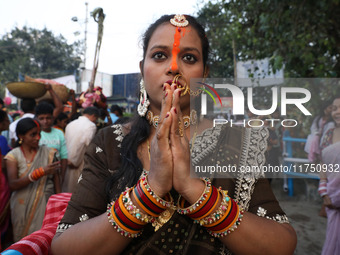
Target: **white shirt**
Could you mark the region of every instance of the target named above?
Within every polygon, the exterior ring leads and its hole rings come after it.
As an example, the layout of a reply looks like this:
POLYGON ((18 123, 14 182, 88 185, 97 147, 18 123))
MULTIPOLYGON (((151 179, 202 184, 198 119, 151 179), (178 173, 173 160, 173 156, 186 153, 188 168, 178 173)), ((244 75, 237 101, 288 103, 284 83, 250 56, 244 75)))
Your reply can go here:
POLYGON ((34 114, 30 113, 25 113, 22 117, 16 120, 10 124, 9 129, 9 139, 13 139, 17 140, 18 139, 16 135, 16 130, 17 124, 21 119, 26 118, 34 118, 34 114))
POLYGON ((69 165, 68 169, 65 174, 65 178, 63 182, 62 192, 67 192, 74 193, 76 185, 80 179, 80 175, 83 169, 84 159, 84 155, 87 147, 90 143, 95 134, 97 129, 96 125, 92 122, 85 116, 80 116, 79 118, 71 122, 66 126, 65 133, 65 137, 68 153, 68 160, 72 163, 73 167, 69 165))

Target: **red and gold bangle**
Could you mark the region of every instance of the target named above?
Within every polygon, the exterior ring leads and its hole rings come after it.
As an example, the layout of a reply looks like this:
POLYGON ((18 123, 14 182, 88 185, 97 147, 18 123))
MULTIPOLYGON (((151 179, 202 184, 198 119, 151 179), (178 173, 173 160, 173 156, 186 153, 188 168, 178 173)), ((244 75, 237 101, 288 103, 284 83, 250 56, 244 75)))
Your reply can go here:
POLYGON ((159 214, 163 212, 166 208, 166 207, 159 203, 157 201, 151 194, 151 188, 149 188, 147 189, 144 184, 141 183, 141 181, 139 181, 136 186, 139 193, 139 194, 143 200, 150 208, 152 210, 157 214, 159 214))
POLYGON ((232 205, 230 210, 227 216, 225 217, 224 217, 215 223, 211 224, 214 226, 208 227, 210 226, 206 226, 209 230, 214 232, 218 232, 226 228, 233 222, 237 215, 239 210, 238 207, 238 206, 234 200, 232 200, 232 205))
POLYGON ((146 196, 142 191, 138 184, 139 183, 137 183, 136 187, 133 189, 132 194, 134 198, 140 207, 149 215, 154 216, 152 217, 157 217, 159 216, 161 212, 159 213, 155 212, 150 206, 152 207, 152 203, 146 196))
POLYGON ((233 208, 232 209, 233 205, 233 201, 231 198, 228 203, 228 206, 226 211, 221 216, 219 219, 213 222, 209 223, 203 226, 209 229, 210 228, 216 226, 225 220, 230 214, 233 208))
POLYGON ((218 190, 213 186, 211 187, 212 191, 211 195, 209 199, 207 199, 207 203, 198 211, 196 213, 192 213, 188 214, 189 217, 195 220, 199 220, 204 218, 212 213, 212 212, 217 206, 220 200, 220 194, 218 190))
POLYGON ((159 197, 152 189, 148 182, 147 176, 144 177, 142 177, 140 181, 142 185, 141 185, 144 190, 146 193, 146 194, 155 204, 156 205, 164 210, 167 208, 175 208, 173 199, 170 194, 171 193, 166 194, 165 199, 159 197))
POLYGON ((140 220, 143 222, 147 223, 152 222, 154 218, 151 216, 147 214, 140 211, 133 203, 130 197, 130 192, 134 189, 132 188, 128 188, 123 194, 123 202, 125 207, 131 215, 140 220))
POLYGON ((109 222, 110 222, 117 231, 117 232, 126 237, 133 238, 138 237, 142 231, 142 230, 137 224, 137 229, 133 229, 133 227, 136 227, 136 225, 132 225, 131 221, 128 221, 126 215, 123 215, 123 213, 119 208, 119 204, 118 206, 119 201, 114 201, 109 204, 108 205, 107 210, 107 214, 109 222))
POLYGON ((159 198, 151 188, 147 181, 147 177, 142 177, 137 183, 136 187, 133 189, 132 194, 138 204, 147 214, 152 216, 153 217, 158 217, 165 209, 169 207, 170 208, 174 207, 173 200, 169 192, 165 197, 165 199, 159 198))
MULTIPOLYGON (((219 189, 219 193, 220 193, 222 197, 220 205, 218 209, 213 213, 200 220, 196 220, 193 222, 200 224, 201 226, 205 226, 209 224, 211 224, 215 222, 221 218, 224 215, 228 208, 228 204, 231 203, 231 198, 227 195, 228 193, 228 191, 219 189)), ((212 209, 211 212, 213 211, 212 209)))
POLYGON ((29 179, 35 181, 39 179, 45 175, 45 171, 44 171, 43 167, 41 167, 36 169, 30 174, 29 179))
POLYGON ((208 202, 208 198, 211 196, 212 190, 211 185, 212 187, 211 182, 209 178, 205 178, 201 179, 205 182, 205 189, 199 199, 194 203, 191 206, 184 208, 186 202, 182 196, 179 196, 178 202, 178 206, 177 211, 179 214, 193 214, 197 212, 208 202))
POLYGON ((235 223, 229 228, 224 229, 218 233, 207 230, 209 234, 210 234, 215 237, 222 237, 226 236, 236 230, 239 225, 242 221, 244 211, 242 210, 240 210, 237 218, 236 219, 235 223))
POLYGON ((243 217, 244 210, 240 208, 238 204, 233 200, 232 199, 231 210, 228 210, 229 212, 226 217, 220 217, 222 218, 215 223, 217 224, 210 224, 214 226, 208 227, 210 225, 206 225, 207 230, 212 236, 217 237, 223 237, 229 234, 235 230, 241 222, 243 217))
MULTIPOLYGON (((134 217, 129 212, 125 207, 123 201, 123 194, 121 194, 118 200, 119 203, 118 204, 119 209, 122 213, 123 214, 122 216, 123 220, 128 221, 127 223, 132 227, 135 229, 140 230, 147 224, 141 220, 134 217)), ((120 215, 119 213, 118 216, 120 215)))

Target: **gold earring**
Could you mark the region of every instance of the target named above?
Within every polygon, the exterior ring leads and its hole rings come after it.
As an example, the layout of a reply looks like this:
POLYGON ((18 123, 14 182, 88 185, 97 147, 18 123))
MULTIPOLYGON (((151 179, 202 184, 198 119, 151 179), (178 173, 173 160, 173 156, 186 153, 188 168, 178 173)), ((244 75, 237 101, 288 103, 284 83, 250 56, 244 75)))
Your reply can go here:
POLYGON ((21 137, 18 142, 20 144, 22 144, 23 140, 21 137))

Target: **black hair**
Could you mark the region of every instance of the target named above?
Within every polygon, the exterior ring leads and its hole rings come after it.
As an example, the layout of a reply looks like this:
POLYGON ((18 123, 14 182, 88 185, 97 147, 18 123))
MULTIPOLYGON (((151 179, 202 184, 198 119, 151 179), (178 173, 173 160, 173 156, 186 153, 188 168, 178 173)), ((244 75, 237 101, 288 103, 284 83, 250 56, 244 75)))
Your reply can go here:
POLYGON ((21 104, 21 108, 25 113, 30 112, 34 112, 36 106, 36 102, 35 99, 24 98, 23 100, 22 98, 21 104))
MULTIPOLYGON (((36 127, 40 128, 38 121, 28 117, 29 118, 24 118, 18 121, 16 128, 16 134, 19 139, 19 135, 24 135, 32 129, 36 127)), ((17 140, 15 147, 17 147, 20 145, 17 140)))
MULTIPOLYGON (((315 118, 317 118, 316 123, 318 129, 320 128, 319 126, 319 122, 322 117, 325 116, 325 109, 331 105, 332 105, 332 104, 334 100, 332 99, 328 100, 327 100, 323 102, 319 110, 319 115, 315 118)), ((326 122, 327 123, 332 121, 332 120, 331 116, 326 122)))
POLYGON ((4 102, 2 98, 0 98, 0 104, 4 105, 4 102))
POLYGON ((117 105, 112 105, 110 109, 111 113, 114 113, 114 111, 118 111, 119 116, 122 116, 123 114, 122 108, 117 105))
POLYGON ((85 108, 83 112, 83 114, 94 115, 97 117, 101 116, 100 115, 100 113, 98 109, 98 108, 91 106, 86 108, 85 108))
POLYGON ((6 119, 7 115, 8 114, 4 111, 0 109, 0 123, 4 121, 6 119))
POLYGON ((57 121, 61 121, 67 119, 68 119, 68 117, 66 113, 62 112, 55 118, 54 123, 55 124, 57 124, 57 121))
POLYGON ((72 121, 77 119, 81 116, 83 115, 79 112, 75 112, 77 113, 72 114, 70 118, 70 122, 72 122, 72 121))
POLYGON ((43 102, 39 103, 36 107, 35 111, 35 115, 38 116, 44 114, 49 114, 53 115, 54 107, 50 104, 46 102, 43 102))
MULTIPOLYGON (((139 145, 146 141, 150 134, 150 126, 146 118, 136 115, 131 122, 131 128, 128 134, 124 138, 121 145, 121 155, 122 159, 119 171, 115 172, 109 180, 106 187, 106 192, 109 199, 117 199, 117 196, 127 187, 133 186, 138 180, 143 170, 143 166, 137 155, 137 149, 139 145)), ((204 29, 193 16, 186 15, 185 16, 189 23, 196 31, 201 40, 204 67, 206 67, 209 53, 209 43, 204 29)), ((162 24, 170 22, 170 19, 174 17, 174 15, 164 15, 157 20, 152 24, 151 24, 142 37, 143 51, 143 56, 142 65, 143 65, 150 39, 157 28, 162 24)))

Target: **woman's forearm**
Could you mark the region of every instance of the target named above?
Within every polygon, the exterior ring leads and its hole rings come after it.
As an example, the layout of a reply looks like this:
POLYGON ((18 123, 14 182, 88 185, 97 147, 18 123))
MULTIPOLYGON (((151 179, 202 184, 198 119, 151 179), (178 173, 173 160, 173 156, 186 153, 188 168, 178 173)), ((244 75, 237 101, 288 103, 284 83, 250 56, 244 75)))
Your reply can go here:
POLYGON ((84 255, 101 254, 105 255, 106 254, 112 255, 113 254, 120 254, 130 242, 131 238, 124 237, 116 231, 109 221, 106 213, 99 216, 77 224, 71 227, 61 234, 57 233, 52 242, 51 249, 53 254, 56 255, 80 254, 84 255))
POLYGON ((268 254, 274 254, 278 255, 283 254, 293 254, 296 246, 297 239, 295 231, 289 224, 281 223, 268 219, 254 215, 248 212, 245 212, 242 222, 235 231, 225 237, 221 238, 221 240, 234 254, 259 254, 263 255, 268 254))

